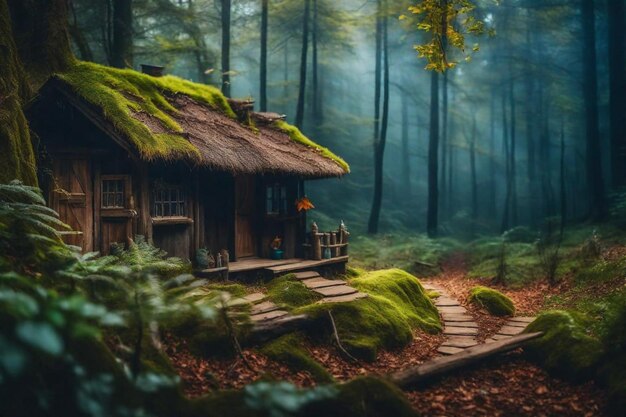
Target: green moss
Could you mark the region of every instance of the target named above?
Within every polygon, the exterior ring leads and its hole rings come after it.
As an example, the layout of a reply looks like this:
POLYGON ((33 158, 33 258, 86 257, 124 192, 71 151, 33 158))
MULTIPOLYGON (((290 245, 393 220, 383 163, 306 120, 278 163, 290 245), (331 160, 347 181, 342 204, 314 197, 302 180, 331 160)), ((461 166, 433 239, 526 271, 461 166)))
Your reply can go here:
POLYGON ((350 166, 341 158, 328 149, 317 144, 305 136, 298 128, 283 121, 278 121, 273 124, 276 128, 288 134, 293 141, 315 149, 323 156, 336 162, 346 173, 350 173, 350 166))
POLYGON ((331 304, 317 304, 306 306, 296 311, 318 318, 321 325, 328 330, 328 310, 332 312, 341 341, 352 354, 363 359, 374 361, 380 348, 389 349, 400 348, 411 342, 414 330, 419 329, 429 332, 437 332, 441 330, 437 309, 425 293, 423 288, 417 279, 406 272, 396 269, 366 273, 350 281, 351 285, 369 295, 367 298, 352 302, 331 304))
POLYGON ((548 370, 557 374, 577 380, 583 379, 592 375, 602 353, 602 347, 600 342, 587 334, 584 318, 564 311, 551 311, 542 314, 526 328, 525 332, 529 333, 542 331, 544 335, 539 339, 530 343, 525 349, 531 358, 537 361, 548 370))
POLYGON ((226 99, 219 90, 211 86, 193 83, 173 76, 153 77, 128 69, 118 69, 87 62, 79 62, 68 71, 56 76, 70 84, 79 96, 102 109, 106 118, 133 143, 142 156, 147 159, 168 159, 184 158, 197 162, 200 157, 199 151, 182 135, 183 130, 171 116, 178 111, 167 101, 166 95, 182 93, 231 117, 235 116, 226 99), (137 112, 145 112, 156 118, 161 122, 167 133, 154 133, 143 123, 131 116, 137 112))
POLYGON ((244 297, 247 293, 246 287, 244 285, 233 283, 210 283, 205 286, 205 288, 211 291, 217 291, 226 292, 230 294, 234 297, 244 297))
POLYGON ((302 336, 295 334, 289 334, 281 337, 264 346, 260 351, 271 359, 286 365, 295 372, 302 371, 308 371, 318 383, 325 383, 332 382, 333 379, 329 372, 320 364, 312 358, 302 346, 301 339, 302 336))
POLYGON ((497 316, 512 316, 515 312, 515 307, 511 299, 505 295, 493 289, 481 286, 478 286, 471 289, 470 292, 469 301, 476 304, 485 309, 491 314, 497 316))
POLYGON ((609 403, 612 412, 616 415, 626 409, 626 290, 617 299, 612 302, 605 316, 607 322, 602 334, 602 341, 605 347, 605 354, 599 368, 599 377, 606 387, 609 395, 609 403))
POLYGON ((21 106, 22 100, 26 100, 27 91, 24 70, 19 59, 13 37, 7 5, 3 2, 0 6, 0 153, 0 183, 7 183, 17 178, 28 185, 37 185, 35 158, 31 142, 30 131, 21 106))
POLYGON ((309 405, 303 412, 302 416, 316 416, 339 417, 347 416, 354 417, 385 417, 389 416, 400 417, 414 417, 418 415, 412 407, 403 392, 389 382, 379 378, 371 377, 361 377, 337 386, 339 393, 333 398, 315 402, 309 405))
POLYGON ((304 306, 316 302, 322 298, 320 295, 310 290, 303 284, 294 277, 293 273, 273 279, 268 285, 268 298, 275 303, 286 307, 292 309, 304 306))

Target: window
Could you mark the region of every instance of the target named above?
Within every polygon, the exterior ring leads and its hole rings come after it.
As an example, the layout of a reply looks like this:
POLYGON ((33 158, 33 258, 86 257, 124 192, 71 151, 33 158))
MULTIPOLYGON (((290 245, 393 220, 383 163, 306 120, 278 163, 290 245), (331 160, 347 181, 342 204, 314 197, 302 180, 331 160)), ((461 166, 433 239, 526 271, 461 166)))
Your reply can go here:
POLYGON ((287 191, 285 186, 278 183, 267 186, 266 191, 266 213, 269 215, 273 215, 286 214, 287 210, 287 191))
POLYGON ((124 208, 126 200, 125 191, 125 179, 103 179, 102 181, 101 204, 102 208, 124 208))
POLYGON ((165 185, 160 185, 155 188, 153 195, 153 205, 152 216, 157 217, 182 217, 186 216, 186 197, 184 192, 179 186, 165 185))

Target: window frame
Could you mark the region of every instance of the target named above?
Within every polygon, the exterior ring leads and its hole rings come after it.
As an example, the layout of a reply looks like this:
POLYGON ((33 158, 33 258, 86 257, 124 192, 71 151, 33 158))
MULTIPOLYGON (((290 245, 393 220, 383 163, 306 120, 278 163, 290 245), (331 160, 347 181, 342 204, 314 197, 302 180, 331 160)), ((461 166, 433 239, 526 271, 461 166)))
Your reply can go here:
POLYGON ((270 182, 265 184, 265 215, 273 217, 284 216, 289 214, 287 199, 288 190, 286 184, 278 181, 270 182))
POLYGON ((126 175, 100 175, 100 188, 99 192, 100 204, 100 209, 105 210, 116 210, 125 209, 129 208, 129 201, 132 194, 130 176, 126 175), (111 192, 109 191, 105 191, 105 181, 122 181, 122 206, 117 206, 105 205, 105 194, 118 194, 118 191, 111 192))
POLYGON ((151 192, 150 209, 150 214, 152 218, 162 219, 181 218, 189 218, 189 202, 188 193, 184 186, 180 184, 166 182, 161 180, 156 180, 153 184, 151 192), (168 193, 167 198, 164 194, 158 199, 159 193, 168 193), (172 196, 173 191, 176 195, 174 200, 172 196), (169 214, 165 215, 167 206, 169 214))

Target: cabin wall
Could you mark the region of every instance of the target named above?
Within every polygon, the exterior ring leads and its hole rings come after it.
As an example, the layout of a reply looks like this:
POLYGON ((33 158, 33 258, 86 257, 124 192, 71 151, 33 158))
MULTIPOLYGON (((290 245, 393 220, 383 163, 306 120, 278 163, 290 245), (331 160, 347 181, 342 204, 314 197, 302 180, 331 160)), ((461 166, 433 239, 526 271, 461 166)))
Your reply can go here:
POLYGON ((199 177, 199 210, 204 214, 199 216, 202 223, 203 238, 199 240, 199 247, 205 247, 215 256, 219 251, 224 249, 228 250, 234 260, 235 253, 234 206, 234 179, 231 175, 211 172, 203 172, 199 177))

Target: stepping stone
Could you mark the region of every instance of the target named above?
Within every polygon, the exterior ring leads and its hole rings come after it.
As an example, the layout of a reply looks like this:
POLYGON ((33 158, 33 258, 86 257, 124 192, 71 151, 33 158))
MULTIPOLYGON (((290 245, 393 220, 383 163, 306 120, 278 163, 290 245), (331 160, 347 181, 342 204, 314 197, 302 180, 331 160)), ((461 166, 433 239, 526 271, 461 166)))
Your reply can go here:
POLYGON ((458 306, 453 306, 451 307, 439 307, 438 310, 443 314, 464 314, 468 312, 465 308, 458 306))
POLYGON ((255 315, 251 316, 251 320, 254 322, 267 321, 279 318, 285 316, 289 314, 287 311, 281 310, 276 310, 269 312, 255 315))
POLYGON ((447 321, 445 321, 444 324, 447 327, 457 327, 474 328, 478 328, 478 327, 477 323, 468 321, 468 322, 447 321))
POLYGON ((303 283, 307 288, 312 289, 330 287, 336 286, 345 285, 345 281, 339 280, 330 280, 322 278, 311 278, 313 279, 302 280, 303 283))
POLYGON ((450 327, 445 327, 443 331, 444 334, 449 335, 474 335, 478 334, 478 329, 474 328, 451 327, 450 327))
POLYGON ((505 324, 505 325, 511 327, 515 327, 519 328, 524 329, 528 326, 528 323, 519 322, 511 321, 510 321, 505 324))
POLYGON ((317 302, 320 303, 329 303, 350 302, 355 301, 363 298, 367 298, 369 294, 358 292, 355 293, 346 295, 325 298, 317 302))
POLYGON ((442 296, 435 301, 435 305, 439 307, 452 306, 460 306, 460 304, 458 301, 448 297, 442 296))
POLYGON ((256 303, 262 300, 266 297, 265 294, 258 292, 260 293, 253 293, 242 297, 242 299, 250 303, 256 303))
POLYGON ((277 305, 270 301, 265 301, 258 304, 253 305, 251 312, 252 315, 256 315, 264 313, 267 313, 272 311, 279 310, 279 308, 277 305))
POLYGON ((463 314, 453 314, 443 313, 442 316, 445 321, 467 322, 471 322, 475 319, 472 316, 463 314))
POLYGON ((304 272, 299 272, 294 274, 296 279, 300 280, 304 280, 312 278, 320 277, 319 273, 314 271, 302 271, 304 272))
POLYGON ((461 348, 465 348, 475 346, 479 344, 477 340, 472 337, 464 336, 453 336, 448 339, 442 343, 442 346, 461 348))
POLYGON ((326 297, 334 297, 356 293, 357 293, 357 290, 344 284, 345 285, 323 288, 319 288, 312 290, 326 297))
POLYGON ((511 335, 509 336, 517 335, 521 333, 523 329, 518 328, 520 327, 503 326, 498 332, 498 334, 505 335, 511 335))
POLYGON ((450 355, 458 353, 464 351, 464 350, 465 349, 456 347, 448 346, 441 346, 437 349, 437 353, 438 352, 445 355, 450 355))
POLYGON ((514 317, 510 319, 510 321, 524 323, 530 323, 536 319, 535 317, 514 317))
POLYGON ((511 335, 507 335, 497 334, 493 336, 492 335, 492 340, 493 338, 496 342, 497 341, 510 338, 513 336, 511 335))

